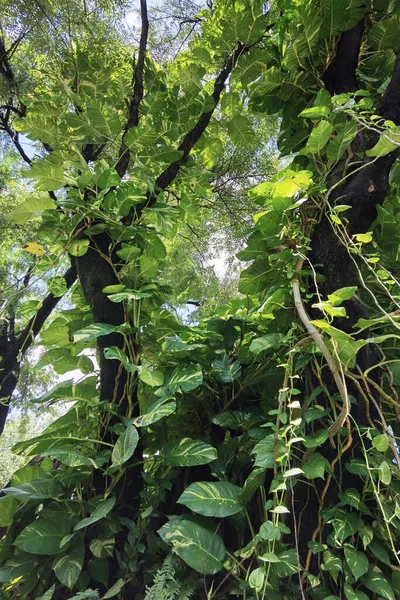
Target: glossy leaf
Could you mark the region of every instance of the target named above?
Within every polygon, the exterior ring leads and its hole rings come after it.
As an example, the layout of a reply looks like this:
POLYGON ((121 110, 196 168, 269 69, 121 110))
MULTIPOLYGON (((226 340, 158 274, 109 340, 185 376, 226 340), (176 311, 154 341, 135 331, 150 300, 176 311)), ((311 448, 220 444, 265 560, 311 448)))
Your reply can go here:
POLYGON ((70 527, 69 522, 61 519, 59 520, 37 520, 23 529, 14 542, 15 546, 19 549, 32 554, 47 555, 61 554, 61 549, 60 545, 62 540, 70 531, 70 527))
POLYGON ((83 565, 85 551, 85 547, 82 538, 73 545, 73 546, 69 548, 68 553, 62 555, 54 561, 53 566, 54 571, 60 583, 71 589, 73 588, 80 575, 83 565))
POLYGON ((126 429, 120 436, 117 441, 113 449, 111 458, 112 462, 112 467, 120 466, 132 457, 137 446, 139 440, 139 436, 136 428, 131 423, 126 429))
POLYGON ((217 533, 191 520, 187 520, 181 517, 170 521, 159 530, 158 532, 164 541, 172 546, 175 552, 192 568, 203 575, 214 574, 220 571, 223 567, 222 562, 225 556, 225 547, 221 536, 217 533))
POLYGON ((228 482, 197 482, 188 486, 176 502, 184 505, 196 513, 206 516, 223 518, 235 514, 241 511, 244 508, 239 499, 242 489, 228 482))
POLYGON ((201 441, 188 438, 183 438, 177 441, 171 441, 167 443, 164 449, 163 459, 164 463, 170 466, 195 466, 209 463, 216 459, 217 459, 217 452, 212 446, 201 441))
POLYGON ((166 417, 174 413, 176 409, 176 401, 172 398, 169 397, 165 398, 161 398, 151 403, 144 414, 139 417, 135 420, 135 425, 138 427, 145 427, 149 426, 165 417, 166 417))

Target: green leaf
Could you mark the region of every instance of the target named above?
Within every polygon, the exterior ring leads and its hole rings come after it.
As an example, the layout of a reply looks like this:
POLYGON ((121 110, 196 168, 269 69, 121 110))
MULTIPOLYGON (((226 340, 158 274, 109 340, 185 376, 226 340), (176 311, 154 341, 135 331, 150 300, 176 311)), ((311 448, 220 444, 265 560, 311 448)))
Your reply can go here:
POLYGON ((243 509, 243 505, 239 502, 239 497, 242 491, 239 487, 228 482, 195 482, 187 487, 180 497, 177 502, 186 506, 191 510, 201 515, 220 518, 229 516, 238 513, 243 509))
POLYGON ((104 349, 104 355, 106 359, 111 360, 115 359, 120 361, 123 365, 126 371, 133 373, 138 371, 139 367, 134 364, 130 363, 127 356, 118 346, 112 346, 104 349))
POLYGON ((371 570, 366 576, 362 578, 362 582, 365 587, 371 591, 388 600, 395 600, 395 595, 391 585, 383 574, 377 573, 371 570))
POLYGON ((103 288, 102 291, 103 293, 108 294, 118 293, 122 291, 126 288, 126 286, 122 284, 116 284, 114 285, 109 285, 103 288))
POLYGON ((300 468, 293 468, 288 470, 283 473, 283 477, 286 478, 294 477, 295 476, 304 474, 304 471, 300 468))
POLYGON ((88 563, 88 569, 90 574, 96 582, 100 582, 106 587, 108 587, 109 571, 109 566, 107 558, 93 558, 88 563))
POLYGON ((368 42, 372 49, 377 52, 381 52, 385 50, 392 50, 397 54, 400 50, 398 35, 400 24, 398 15, 395 15, 390 18, 386 18, 373 25, 370 29, 368 35, 368 42))
POLYGON ((193 390, 200 386, 203 380, 202 370, 199 364, 182 364, 166 374, 163 386, 156 392, 158 396, 165 395, 172 395, 177 392, 188 392, 193 390))
POLYGON ((33 555, 22 552, 17 554, 12 558, 5 562, 0 568, 0 583, 11 581, 19 577, 29 574, 35 566, 36 562, 35 557, 31 556, 33 555))
POLYGON ((53 568, 56 575, 61 584, 71 589, 73 588, 78 579, 82 569, 85 552, 85 547, 82 539, 79 539, 74 545, 69 548, 68 552, 57 558, 53 564, 53 568))
POLYGON ((18 498, 18 499, 23 501, 32 500, 41 500, 51 498, 55 498, 63 494, 64 490, 60 483, 50 478, 44 479, 37 479, 33 481, 16 486, 9 487, 4 489, 3 492, 6 496, 18 498))
POLYGON ((386 452, 389 447, 389 440, 388 435, 384 434, 381 434, 373 438, 372 442, 372 446, 377 450, 382 453, 386 452))
POLYGON ((225 354, 215 359, 212 364, 212 368, 213 372, 218 380, 225 383, 230 383, 234 381, 240 377, 241 373, 241 367, 239 362, 234 360, 225 353, 225 354))
POLYGON ((54 583, 43 595, 36 599, 39 600, 52 600, 53 594, 54 594, 56 585, 54 583))
POLYGON ((376 539, 372 539, 372 535, 368 548, 376 558, 386 565, 390 567, 391 563, 390 557, 386 545, 376 539))
POLYGON ((243 115, 236 114, 234 118, 227 123, 227 129, 230 136, 234 144, 240 147, 246 148, 250 146, 253 142, 255 136, 254 131, 248 118, 243 115))
POLYGON ((349 544, 344 544, 344 554, 348 565, 356 581, 363 575, 367 572, 369 568, 369 564, 367 556, 362 552, 357 551, 353 546, 349 544))
POLYGON ((382 133, 378 141, 373 148, 366 151, 366 156, 377 157, 382 157, 399 148, 400 146, 400 125, 387 130, 382 133))
POLYGON ((139 436, 136 428, 131 423, 121 435, 118 439, 113 449, 111 458, 112 462, 111 466, 114 467, 121 465, 132 457, 137 446, 139 440, 139 436))
POLYGON ((188 438, 183 438, 177 441, 172 440, 165 445, 163 462, 167 465, 172 466, 194 466, 207 464, 218 458, 217 451, 212 446, 201 441, 188 438))
POLYGON ((145 413, 137 418, 134 422, 137 427, 147 427, 160 420, 163 418, 168 416, 175 412, 176 408, 176 403, 175 399, 170 397, 161 398, 151 403, 147 408, 145 413))
POLYGON ((299 117, 306 118, 313 120, 318 120, 329 115, 331 111, 330 107, 326 106, 314 106, 309 108, 304 109, 299 115, 299 117))
POLYGON ((275 459, 281 461, 288 453, 288 449, 285 445, 284 441, 279 437, 275 440, 275 436, 272 434, 267 436, 256 444, 253 451, 256 455, 255 466, 266 468, 273 468, 275 459))
POLYGON ((355 286, 350 287, 344 287, 339 289, 328 295, 328 299, 332 306, 336 306, 340 304, 344 301, 351 299, 357 291, 358 288, 355 286))
POLYGON ((358 590, 356 592, 348 583, 344 583, 344 590, 346 598, 346 600, 368 600, 368 597, 362 592, 358 590))
POLYGON ((221 536, 217 533, 191 520, 181 517, 172 520, 161 528, 158 533, 166 543, 172 545, 175 553, 179 556, 192 568, 203 575, 212 575, 222 570, 223 567, 222 562, 225 557, 225 547, 221 536))
POLYGON ((100 175, 97 179, 96 183, 99 188, 104 189, 116 186, 121 182, 121 179, 117 172, 113 169, 105 169, 100 175))
POLYGON ((250 588, 254 589, 258 592, 260 592, 264 586, 265 576, 264 568, 260 567, 251 572, 248 581, 250 588))
POLYGON ((121 131, 122 126, 116 114, 110 115, 106 117, 103 112, 103 108, 100 102, 94 100, 88 103, 86 111, 78 114, 71 113, 67 115, 66 120, 69 126, 73 128, 73 134, 80 142, 85 144, 96 143, 103 143, 107 141, 113 141, 113 138, 121 131))
POLYGON ((249 350, 255 354, 268 350, 273 349, 278 349, 286 342, 287 338, 285 335, 277 333, 271 333, 255 339, 253 339, 250 345, 249 350))
POLYGON ((113 555, 115 546, 115 540, 114 536, 107 531, 103 531, 105 532, 100 532, 99 536, 90 543, 90 550, 95 557, 100 558, 104 558, 113 555))
POLYGON ((109 514, 115 504, 116 499, 117 498, 113 497, 101 502, 95 509, 92 513, 90 517, 85 518, 75 525, 74 531, 77 531, 86 527, 102 519, 109 514))
POLYGON ((103 597, 104 600, 114 597, 119 593, 126 583, 123 578, 119 579, 118 579, 116 583, 109 589, 103 597))
MULTIPOLYGON (((262 258, 257 258, 252 264, 252 265, 240 273, 239 290, 242 294, 250 295, 259 293, 262 289, 266 287, 270 279, 273 272, 269 260, 262 258)), ((265 225, 265 222, 261 220, 257 222, 257 226, 265 225)), ((280 224, 277 229, 280 230, 280 224)))
POLYGON ((356 532, 358 528, 358 520, 357 513, 352 512, 348 512, 342 509, 338 509, 334 517, 327 521, 333 523, 334 532, 334 536, 338 543, 341 544, 350 536, 356 532))
POLYGON ((52 555, 61 553, 60 545, 63 538, 70 533, 70 525, 68 520, 58 519, 60 520, 37 520, 23 529, 16 539, 14 543, 16 547, 28 553, 44 555, 52 555))
POLYGON ((74 183, 74 180, 65 175, 65 170, 63 164, 51 164, 47 161, 38 161, 32 165, 31 169, 25 172, 26 177, 32 177, 35 181, 35 188, 39 191, 53 191, 62 188, 69 183, 74 183))
POLYGON ((43 197, 36 197, 32 195, 25 200, 10 212, 4 215, 5 219, 18 225, 23 225, 32 218, 40 216, 45 210, 52 210, 56 209, 56 205, 51 198, 47 196, 43 197))
POLYGON ((90 239, 76 239, 71 241, 68 247, 68 251, 72 256, 79 257, 84 256, 87 252, 89 248, 90 243, 90 239))
POLYGON ((352 28, 363 16, 365 4, 362 0, 324 0, 323 4, 324 8, 324 18, 321 27, 324 37, 330 38, 352 28))
POLYGON ((357 126, 355 120, 347 121, 346 122, 343 127, 338 130, 335 137, 330 141, 326 149, 326 153, 330 161, 338 161, 349 147, 351 143, 357 135, 357 126))
POLYGON ((371 242, 373 238, 371 234, 369 233, 365 234, 356 234, 355 237, 357 242, 366 243, 367 243, 371 242))
POLYGON ((105 323, 95 323, 85 328, 74 332, 74 341, 77 342, 86 341, 90 341, 96 339, 101 336, 108 335, 116 330, 116 326, 105 323))
POLYGON ((270 541, 279 540, 281 536, 281 533, 278 527, 271 521, 266 521, 260 526, 259 535, 263 540, 270 541))
POLYGON ((18 508, 18 503, 16 498, 10 497, 11 498, 4 497, 6 498, 0 498, 0 527, 7 527, 11 525, 13 521, 13 516, 18 508))
POLYGON ((312 131, 310 136, 307 142, 304 152, 312 154, 318 154, 322 150, 329 140, 331 135, 333 131, 333 126, 327 121, 321 121, 312 131))
POLYGON ((319 452, 315 452, 306 463, 302 467, 306 478, 311 480, 313 479, 320 478, 324 479, 324 474, 326 466, 326 460, 319 452))
POLYGON ((42 456, 50 456, 55 459, 64 464, 71 467, 88 466, 92 467, 97 468, 95 460, 74 450, 71 448, 52 448, 40 451, 42 456))
POLYGON ((378 469, 379 471, 379 478, 381 482, 385 485, 390 485, 392 478, 392 476, 390 468, 387 462, 383 461, 380 465, 378 469))
POLYGON ((159 369, 150 368, 143 365, 140 366, 138 371, 139 375, 139 379, 148 385, 152 387, 156 387, 161 386, 164 382, 164 372, 159 369))

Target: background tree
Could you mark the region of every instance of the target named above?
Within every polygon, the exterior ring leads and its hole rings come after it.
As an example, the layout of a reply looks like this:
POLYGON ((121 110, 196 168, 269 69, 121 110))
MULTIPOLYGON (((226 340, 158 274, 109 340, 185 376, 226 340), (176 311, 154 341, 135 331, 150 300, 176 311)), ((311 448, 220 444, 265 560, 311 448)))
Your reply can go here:
MULTIPOLYGON (((5 87, 2 126, 27 165, 32 188, 11 219, 41 215, 41 223, 23 248, 35 258, 34 274, 49 291, 28 322, 17 320, 18 333, 7 338, 1 368, 4 419, 21 358, 38 334, 47 351, 39 360, 39 369, 50 363, 62 371, 79 367, 86 376, 78 383, 62 381, 36 402, 75 404, 37 437, 17 443, 14 451, 35 459, 15 473, 0 502, 2 536, 0 577, 5 595, 26 598, 114 597, 157 598, 299 598, 393 599, 399 594, 398 413, 398 282, 396 278, 398 243, 399 62, 398 58, 399 9, 394 2, 282 1, 270 6, 247 2, 209 4, 194 18, 196 26, 177 54, 161 68, 149 54, 147 6, 142 0, 140 42, 133 62, 110 6, 100 8, 98 34, 87 7, 70 6, 74 25, 61 48, 45 40, 42 62, 24 61, 37 49, 36 22, 30 18, 31 47, 22 11, 22 33, 9 25, 2 38, 0 70, 5 87), (222 188, 222 206, 230 190, 239 206, 260 206, 247 245, 237 257, 251 264, 240 273, 239 293, 189 327, 167 309, 180 295, 168 257, 180 257, 176 236, 197 219, 201 228, 225 230, 216 198, 222 188), (280 116, 279 149, 286 159, 270 181, 259 181, 279 166, 266 157, 275 145, 262 137, 272 124, 271 115, 280 116), (39 143, 34 160, 25 153, 20 133, 39 143), (46 322, 63 296, 69 300, 55 319, 46 322), (98 366, 85 352, 96 345, 98 366), (249 186, 249 203, 242 197, 249 186)), ((65 24, 65 10, 52 4, 50 34, 65 24)))

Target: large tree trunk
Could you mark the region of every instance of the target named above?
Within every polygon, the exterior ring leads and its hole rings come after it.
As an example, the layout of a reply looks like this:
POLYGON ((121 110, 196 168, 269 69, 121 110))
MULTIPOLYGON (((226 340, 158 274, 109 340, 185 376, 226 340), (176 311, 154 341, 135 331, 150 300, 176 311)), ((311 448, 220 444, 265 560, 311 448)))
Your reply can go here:
MULTIPOLYGON (((362 489, 365 482, 345 470, 346 461, 361 453, 362 449, 359 438, 351 422, 348 418, 346 424, 351 434, 342 438, 342 443, 350 442, 338 463, 335 459, 339 451, 334 445, 334 440, 329 439, 319 450, 334 467, 332 479, 315 480, 315 488, 298 484, 294 488, 294 503, 297 520, 300 558, 303 565, 318 575, 319 566, 309 550, 308 543, 315 532, 324 539, 328 532, 317 529, 321 526, 320 514, 322 509, 334 505, 338 502, 337 492, 348 487, 362 489)), ((348 333, 354 333, 354 326, 360 318, 368 318, 369 312, 362 299, 363 292, 359 277, 356 259, 336 234, 329 216, 325 213, 313 230, 309 258, 311 262, 324 278, 318 289, 323 297, 337 289, 348 286, 359 286, 361 293, 345 303, 347 318, 334 319, 333 326, 348 333)), ((388 175, 399 152, 395 151, 373 162, 367 156, 363 160, 363 167, 333 190, 329 197, 329 205, 334 206, 337 200, 339 204, 350 205, 350 209, 346 211, 348 236, 367 232, 377 215, 376 207, 384 202, 388 189, 388 175)), ((332 93, 355 92, 358 88, 356 71, 364 27, 362 21, 351 30, 344 33, 338 41, 336 55, 323 77, 326 88, 332 93)), ((400 125, 400 56, 396 61, 391 81, 377 109, 377 114, 400 125)), ((358 388, 348 384, 348 389, 358 402, 352 405, 351 415, 359 426, 367 426, 372 423, 378 427, 378 415, 372 401, 368 407, 358 388)), ((361 349, 357 356, 357 363, 362 372, 380 362, 374 345, 368 344, 361 349)), ((362 152, 375 144, 379 135, 374 133, 368 137, 360 133, 354 141, 350 153, 362 152)), ((342 179, 346 156, 335 170, 332 180, 326 184, 328 188, 342 179)), ((323 377, 330 394, 334 394, 338 391, 328 370, 324 368, 323 377)), ((321 393, 318 398, 318 403, 330 407, 330 399, 321 393)), ((378 379, 379 374, 377 370, 370 372, 370 377, 378 379)), ((375 394, 375 402, 379 405, 379 397, 375 394)), ((362 335, 367 338, 369 333, 367 329, 362 335)), ((317 318, 321 317, 311 310, 311 314, 317 318)), ((292 530, 297 523, 291 522, 292 530)))

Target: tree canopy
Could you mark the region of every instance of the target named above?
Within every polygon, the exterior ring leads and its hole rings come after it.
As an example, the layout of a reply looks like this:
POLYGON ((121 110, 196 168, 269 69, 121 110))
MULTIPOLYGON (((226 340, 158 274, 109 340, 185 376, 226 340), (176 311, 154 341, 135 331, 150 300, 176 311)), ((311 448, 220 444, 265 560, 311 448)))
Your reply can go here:
POLYGON ((27 2, 2 3, 0 42, 1 217, 4 234, 0 247, 2 300, 0 331, 0 434, 16 395, 40 412, 56 405, 64 408, 41 434, 16 442, 12 452, 24 458, 0 496, 0 594, 5 598, 53 600, 111 598, 149 600, 197 598, 394 600, 400 597, 399 317, 400 165, 400 4, 394 0, 209 0, 205 5, 183 1, 150 7, 140 0, 139 23, 132 29, 126 16, 133 7, 114 0, 27 2), (206 263, 220 242, 241 274, 221 283, 206 263), (48 374, 55 376, 54 386, 40 393, 33 392, 48 374), (190 323, 182 317, 182 306, 189 301, 197 310, 190 323))

